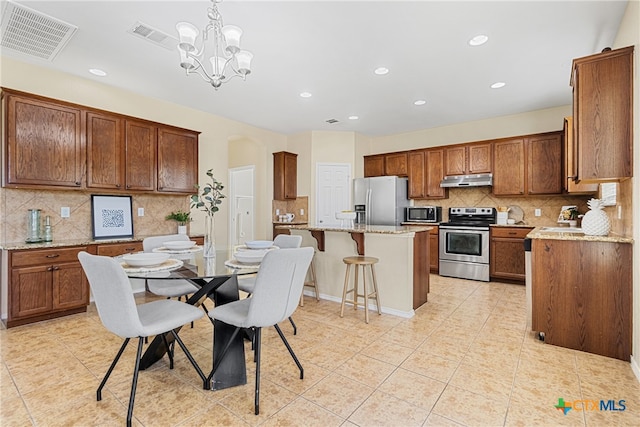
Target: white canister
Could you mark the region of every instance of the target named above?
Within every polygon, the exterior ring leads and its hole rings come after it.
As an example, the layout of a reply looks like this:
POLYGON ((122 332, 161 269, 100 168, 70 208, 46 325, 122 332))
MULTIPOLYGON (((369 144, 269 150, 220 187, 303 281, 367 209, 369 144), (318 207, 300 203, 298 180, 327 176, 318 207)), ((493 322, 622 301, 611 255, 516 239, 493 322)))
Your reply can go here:
POLYGON ((509 212, 497 212, 497 216, 496 220, 498 225, 507 225, 508 213, 509 212))

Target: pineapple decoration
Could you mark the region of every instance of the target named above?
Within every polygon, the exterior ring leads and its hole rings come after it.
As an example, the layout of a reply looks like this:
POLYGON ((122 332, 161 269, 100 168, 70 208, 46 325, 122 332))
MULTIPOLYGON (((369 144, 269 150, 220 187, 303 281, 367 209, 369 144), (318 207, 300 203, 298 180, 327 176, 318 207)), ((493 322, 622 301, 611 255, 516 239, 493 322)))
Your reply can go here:
POLYGON ((611 228, 609 219, 603 209, 603 204, 601 199, 592 199, 587 202, 587 204, 590 209, 584 216, 582 220, 582 228, 585 235, 594 235, 598 236, 607 235, 611 228))

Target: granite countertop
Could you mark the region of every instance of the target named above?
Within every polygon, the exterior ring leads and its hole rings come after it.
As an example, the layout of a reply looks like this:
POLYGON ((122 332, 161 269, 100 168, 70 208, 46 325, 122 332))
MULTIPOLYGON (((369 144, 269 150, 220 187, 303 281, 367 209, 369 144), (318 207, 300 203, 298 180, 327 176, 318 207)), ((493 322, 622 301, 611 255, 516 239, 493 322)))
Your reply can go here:
POLYGON ((290 225, 305 225, 309 223, 306 221, 295 221, 287 222, 277 221, 273 221, 273 225, 281 225, 285 226, 290 225))
POLYGON ((423 226, 430 227, 437 227, 442 222, 408 222, 406 221, 401 223, 402 226, 421 227, 425 227, 423 226))
POLYGON ((362 233, 393 234, 402 234, 428 231, 433 228, 429 226, 380 226, 366 225, 368 226, 357 225, 353 227, 330 227, 301 225, 295 225, 290 227, 282 226, 276 226, 276 228, 284 228, 314 231, 330 231, 339 232, 362 233))
POLYGON ((526 223, 521 223, 519 224, 491 224, 490 227, 501 227, 514 228, 512 227, 519 228, 535 228, 535 226, 524 224, 526 223))
POLYGON ((599 236, 585 235, 584 233, 570 232, 557 232, 543 231, 541 227, 537 227, 529 233, 526 237, 532 239, 564 240, 581 241, 607 242, 616 243, 633 243, 633 238, 614 233, 610 233, 605 236, 599 236))
MULTIPOLYGON (((142 242, 147 237, 152 237, 150 236, 137 236, 132 238, 120 238, 95 240, 90 238, 84 239, 65 240, 55 239, 54 241, 50 242, 27 243, 23 241, 13 242, 4 242, 0 243, 0 250, 12 250, 35 249, 41 249, 65 247, 76 246, 81 246, 103 244, 137 242, 142 242)), ((189 238, 201 237, 201 235, 190 235, 189 238)))

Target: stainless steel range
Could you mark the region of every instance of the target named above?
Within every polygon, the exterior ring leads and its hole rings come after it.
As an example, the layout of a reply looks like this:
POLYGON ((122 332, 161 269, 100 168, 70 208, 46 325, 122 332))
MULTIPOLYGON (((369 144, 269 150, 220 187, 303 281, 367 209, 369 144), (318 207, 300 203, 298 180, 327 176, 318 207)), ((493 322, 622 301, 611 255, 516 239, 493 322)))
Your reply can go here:
POLYGON ((448 222, 439 224, 439 274, 445 276, 484 281, 489 281, 490 276, 489 265, 489 224, 496 224, 496 209, 489 207, 457 207, 449 209, 448 222))

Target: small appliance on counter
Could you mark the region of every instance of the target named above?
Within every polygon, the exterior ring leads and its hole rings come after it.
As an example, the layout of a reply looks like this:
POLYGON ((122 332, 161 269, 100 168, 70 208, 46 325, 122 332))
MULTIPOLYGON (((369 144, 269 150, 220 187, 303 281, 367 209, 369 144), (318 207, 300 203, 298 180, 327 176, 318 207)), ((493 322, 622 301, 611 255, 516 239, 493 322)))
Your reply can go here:
POLYGON ((425 206, 417 207, 407 207, 405 213, 405 222, 430 223, 438 223, 442 221, 442 208, 438 206, 425 206))
POLYGON ((499 206, 498 208, 497 206, 496 223, 498 225, 507 225, 508 221, 509 211, 509 207, 503 206, 499 206))

